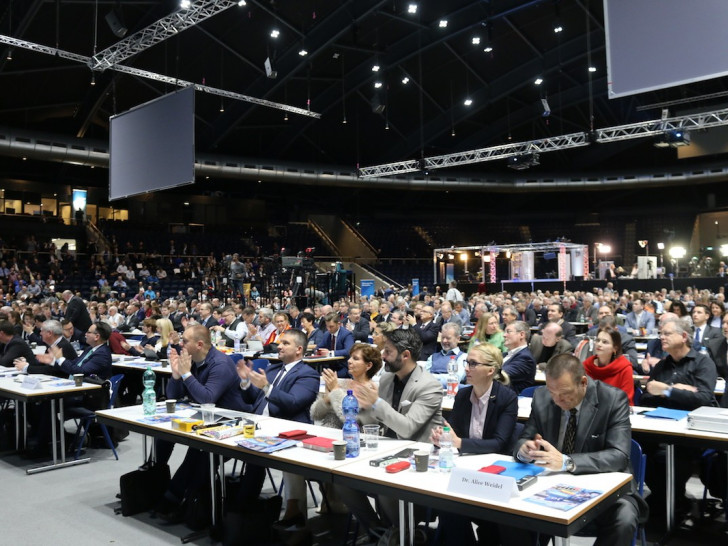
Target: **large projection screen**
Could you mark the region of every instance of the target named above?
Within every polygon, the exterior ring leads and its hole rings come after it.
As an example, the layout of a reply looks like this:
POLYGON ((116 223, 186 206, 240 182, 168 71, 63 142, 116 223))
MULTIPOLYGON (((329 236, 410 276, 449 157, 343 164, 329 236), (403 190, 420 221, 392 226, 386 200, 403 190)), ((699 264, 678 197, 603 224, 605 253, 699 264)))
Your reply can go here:
POLYGON ((728 75, 728 31, 728 0, 604 0, 604 7, 609 98, 616 98, 728 75))
POLYGON ((131 196, 194 183, 195 150, 194 135, 194 87, 188 87, 138 106, 126 112, 110 118, 110 167, 109 200, 113 201, 131 196))

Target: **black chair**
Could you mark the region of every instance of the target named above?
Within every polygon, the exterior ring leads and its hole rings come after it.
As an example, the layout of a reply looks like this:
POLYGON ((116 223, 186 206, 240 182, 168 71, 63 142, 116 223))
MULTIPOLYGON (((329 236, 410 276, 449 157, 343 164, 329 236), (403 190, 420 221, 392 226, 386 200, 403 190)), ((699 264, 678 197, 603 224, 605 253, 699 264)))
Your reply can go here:
MULTIPOLYGON (((74 459, 78 459, 81 454, 81 450, 91 424, 95 421, 96 415, 94 411, 81 407, 72 409, 72 417, 79 419, 78 427, 75 436, 75 444, 77 447, 74 459)), ((113 408, 121 381, 125 374, 119 374, 110 378, 102 387, 103 388, 108 385, 110 391, 110 395, 108 409, 113 408)), ((119 458, 112 441, 107 428, 103 423, 98 423, 101 429, 108 446, 112 451, 117 461, 119 458)))

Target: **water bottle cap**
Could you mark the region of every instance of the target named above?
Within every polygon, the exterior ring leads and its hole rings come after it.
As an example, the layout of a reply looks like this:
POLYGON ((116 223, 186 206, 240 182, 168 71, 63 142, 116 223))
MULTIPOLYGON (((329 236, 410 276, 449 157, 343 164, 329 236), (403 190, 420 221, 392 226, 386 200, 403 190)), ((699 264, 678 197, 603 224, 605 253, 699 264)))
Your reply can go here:
POLYGON ((349 390, 351 389, 347 390, 347 395, 353 395, 353 390, 349 390))
POLYGON ((443 432, 450 432, 451 430, 449 426, 445 426, 444 428, 443 426, 443 432))

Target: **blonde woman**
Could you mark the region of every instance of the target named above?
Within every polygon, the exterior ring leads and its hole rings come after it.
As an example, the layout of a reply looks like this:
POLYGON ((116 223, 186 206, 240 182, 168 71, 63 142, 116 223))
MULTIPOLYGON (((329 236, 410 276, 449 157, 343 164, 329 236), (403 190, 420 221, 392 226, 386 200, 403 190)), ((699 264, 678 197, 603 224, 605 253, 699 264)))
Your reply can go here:
POLYGON ((502 353, 506 351, 504 335, 500 328, 497 314, 486 312, 479 319, 469 345, 469 349, 480 343, 488 343, 498 348, 502 353))

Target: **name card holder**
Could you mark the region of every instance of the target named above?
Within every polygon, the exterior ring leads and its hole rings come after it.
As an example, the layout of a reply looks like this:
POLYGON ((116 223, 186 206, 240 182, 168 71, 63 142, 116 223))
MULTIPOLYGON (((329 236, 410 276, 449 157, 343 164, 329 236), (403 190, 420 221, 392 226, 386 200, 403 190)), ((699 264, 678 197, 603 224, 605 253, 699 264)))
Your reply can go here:
POLYGON ((34 390, 42 388, 41 381, 39 377, 35 377, 31 375, 27 375, 24 379, 21 384, 21 388, 32 390, 34 390))
POLYGON ((512 496, 518 496, 518 491, 516 481, 513 477, 481 472, 476 470, 464 469, 455 467, 452 471, 451 477, 447 488, 448 492, 459 494, 463 494, 487 500, 501 502, 508 502, 512 496))

